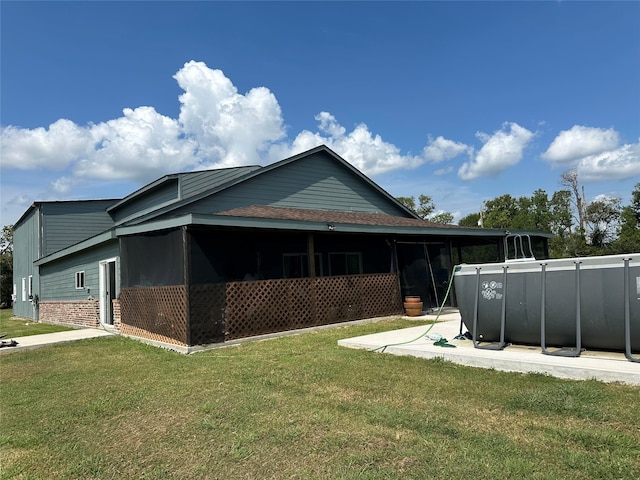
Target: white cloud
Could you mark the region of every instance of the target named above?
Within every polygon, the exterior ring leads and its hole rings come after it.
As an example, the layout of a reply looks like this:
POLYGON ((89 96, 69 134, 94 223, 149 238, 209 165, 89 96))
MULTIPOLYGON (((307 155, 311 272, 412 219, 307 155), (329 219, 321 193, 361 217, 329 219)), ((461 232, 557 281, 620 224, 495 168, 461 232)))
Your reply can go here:
POLYGON ((619 135, 614 129, 604 129, 575 125, 569 130, 561 131, 552 142, 546 152, 542 154, 542 158, 555 165, 566 165, 586 157, 613 150, 619 145, 619 135))
MULTIPOLYGON (((179 98, 181 104, 179 118, 175 119, 160 114, 151 106, 124 109, 121 117, 97 124, 79 126, 68 120, 59 120, 48 128, 22 129, 10 126, 2 130, 3 167, 27 169, 65 170, 65 175, 51 183, 53 191, 65 195, 85 179, 149 181, 169 172, 243 165, 278 160, 324 143, 366 174, 373 175, 401 168, 414 168, 426 160, 422 157, 402 154, 397 147, 371 132, 365 124, 360 124, 350 131, 338 123, 334 116, 327 112, 321 112, 316 117, 318 128, 317 132, 302 131, 290 142, 286 140, 281 110, 276 98, 267 88, 257 87, 242 95, 222 71, 208 68, 203 62, 189 61, 173 76, 184 91, 179 98)), ((462 147, 439 136, 427 149, 429 159, 448 157, 462 147)))
POLYGON ((253 88, 245 95, 239 94, 236 88, 222 71, 210 69, 202 62, 189 61, 174 77, 185 93, 180 96, 181 108, 179 120, 185 134, 192 136, 196 140, 201 156, 206 157, 208 166, 225 167, 258 163, 270 145, 282 139, 285 135, 280 107, 275 96, 265 87, 253 88))
POLYGON ((607 194, 599 194, 594 197, 592 201, 595 202, 602 202, 606 203, 617 200, 615 199, 617 198, 607 194))
MULTIPOLYGON (((267 163, 325 144, 367 175, 373 176, 401 169, 413 169, 425 163, 440 164, 466 154, 470 158, 458 169, 458 176, 465 180, 496 174, 519 162, 534 133, 514 123, 506 123, 493 134, 476 133, 483 144, 477 152, 471 146, 439 136, 429 137, 426 145, 417 155, 406 154, 361 123, 350 129, 344 126, 329 112, 320 112, 315 118, 318 123, 316 131, 303 130, 291 140, 287 138, 280 106, 275 96, 265 87, 253 88, 242 95, 222 71, 210 68, 202 62, 189 61, 173 76, 184 92, 179 96, 180 112, 177 119, 162 115, 149 105, 123 109, 123 116, 105 122, 81 126, 63 118, 44 128, 25 129, 9 126, 1 129, 2 168, 12 170, 37 170, 56 174, 59 178, 47 179, 52 196, 68 196, 90 179, 148 182, 170 172, 267 163)), ((570 130, 560 133, 542 156, 553 164, 572 162, 578 166, 581 179, 587 181, 630 177, 639 174, 639 144, 618 146, 619 140, 616 131, 575 126, 570 130)), ((449 174, 454 167, 448 163, 434 172, 436 176, 449 174)))
POLYGON ((64 176, 57 179, 50 183, 53 190, 56 194, 65 195, 69 193, 74 185, 77 184, 77 179, 72 178, 64 176))
POLYGON ((153 107, 145 106, 123 109, 123 116, 103 123, 80 126, 69 120, 61 119, 46 128, 25 129, 9 126, 1 130, 1 144, 3 155, 2 168, 64 170, 69 173, 52 183, 53 191, 67 194, 73 186, 85 179, 127 179, 142 182, 151 180, 168 172, 258 163, 272 142, 283 139, 284 131, 280 108, 274 95, 264 87, 251 89, 246 95, 240 95, 229 79, 219 70, 209 69, 203 62, 187 62, 174 76, 185 92, 180 96, 181 108, 179 118, 175 119, 159 114, 153 107))
POLYGON ((534 133, 515 123, 505 123, 502 128, 491 135, 479 132, 475 135, 484 143, 482 147, 469 162, 465 162, 458 171, 458 176, 464 180, 472 180, 479 177, 495 175, 516 164, 522 159, 524 149, 534 136, 534 133))
POLYGON ((139 107, 134 110, 127 108, 123 110, 124 116, 91 127, 92 149, 91 154, 75 163, 73 170, 74 175, 79 178, 128 179, 143 181, 171 171, 179 171, 192 165, 199 160, 194 154, 196 144, 191 138, 183 138, 178 121, 157 113, 153 107, 139 107))
POLYGON ((11 126, 2 129, 0 138, 2 149, 2 161, 3 167, 31 170, 39 168, 45 168, 55 170, 61 170, 69 166, 72 162, 86 154, 90 148, 90 130, 78 126, 70 120, 59 119, 46 129, 41 127, 33 129, 23 129, 11 126))
POLYGON ((541 156, 553 166, 559 166, 576 167, 580 179, 585 182, 592 182, 612 180, 623 180, 636 176, 640 176, 640 143, 620 145, 620 135, 613 129, 605 129, 575 125, 571 129, 560 132, 547 149, 541 156))
MULTIPOLYGON (((314 117, 319 123, 318 132, 312 132, 305 130, 296 136, 290 148, 286 148, 290 156, 322 144, 326 145, 365 174, 374 175, 402 168, 415 168, 425 161, 420 157, 409 155, 402 155, 399 149, 394 145, 385 141, 378 135, 373 135, 365 124, 359 124, 350 133, 338 123, 334 116, 327 112, 322 112, 314 117)), ((277 146, 271 153, 272 157, 277 156, 281 158, 285 156, 282 146, 277 146)))
POLYGON ((585 157, 581 159, 577 166, 579 178, 586 182, 591 182, 609 180, 621 180, 636 177, 640 177, 640 142, 635 144, 628 144, 616 149, 598 154, 585 157))
POLYGON ((430 162, 437 163, 454 158, 464 153, 471 155, 473 151, 473 148, 461 143, 446 139, 439 135, 436 139, 429 138, 429 143, 423 150, 423 157, 430 162))

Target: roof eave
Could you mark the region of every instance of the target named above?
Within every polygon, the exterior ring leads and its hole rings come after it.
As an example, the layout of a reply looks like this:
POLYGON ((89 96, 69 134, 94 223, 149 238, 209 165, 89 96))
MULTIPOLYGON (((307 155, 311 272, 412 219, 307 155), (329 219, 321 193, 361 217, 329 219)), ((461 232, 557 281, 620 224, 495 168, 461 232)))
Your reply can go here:
MULTIPOLYGON (((413 235, 433 235, 455 237, 469 236, 480 237, 503 237, 507 235, 507 231, 502 229, 478 229, 459 227, 372 225, 367 224, 279 219, 237 216, 223 215, 187 214, 182 216, 135 225, 116 227, 117 236, 137 234, 149 232, 196 225, 203 226, 243 228, 319 232, 355 233, 413 235)), ((542 232, 521 232, 535 236, 550 237, 553 235, 542 232)))

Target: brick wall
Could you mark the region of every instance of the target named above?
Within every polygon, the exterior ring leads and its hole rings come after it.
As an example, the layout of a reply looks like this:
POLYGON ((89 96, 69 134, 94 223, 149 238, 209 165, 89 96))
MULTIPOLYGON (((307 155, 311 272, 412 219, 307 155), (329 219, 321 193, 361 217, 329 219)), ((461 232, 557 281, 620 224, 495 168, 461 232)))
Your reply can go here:
POLYGON ((39 303, 39 321, 46 322, 68 324, 87 327, 99 327, 99 300, 81 300, 79 301, 48 301, 39 303))
POLYGON ((114 299, 112 300, 113 310, 113 325, 116 331, 121 331, 121 317, 120 300, 118 299, 114 299))

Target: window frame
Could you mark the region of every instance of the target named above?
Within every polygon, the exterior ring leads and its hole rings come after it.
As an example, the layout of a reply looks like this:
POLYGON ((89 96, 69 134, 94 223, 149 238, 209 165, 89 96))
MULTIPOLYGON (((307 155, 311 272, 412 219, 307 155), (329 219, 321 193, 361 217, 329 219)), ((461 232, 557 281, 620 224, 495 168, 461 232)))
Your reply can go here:
POLYGON ((78 290, 85 289, 85 271, 79 271, 75 272, 75 289, 78 290))

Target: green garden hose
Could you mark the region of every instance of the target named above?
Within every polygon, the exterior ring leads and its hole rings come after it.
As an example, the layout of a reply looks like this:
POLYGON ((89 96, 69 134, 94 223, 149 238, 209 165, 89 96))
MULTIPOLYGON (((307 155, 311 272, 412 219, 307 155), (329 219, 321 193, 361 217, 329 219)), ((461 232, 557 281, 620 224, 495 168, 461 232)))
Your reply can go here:
MULTIPOLYGON (((380 350, 382 354, 387 347, 403 345, 407 344, 412 343, 426 336, 431 330, 438 320, 440 316, 450 293, 453 282, 453 277, 458 267, 454 265, 447 290, 436 317, 431 325, 427 329, 427 330, 415 338, 407 341, 397 343, 389 344, 370 350, 374 352, 380 350)), ((440 339, 439 342, 441 342, 440 346, 455 347, 455 346, 447 343, 446 339, 440 339)))

